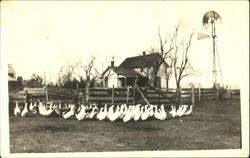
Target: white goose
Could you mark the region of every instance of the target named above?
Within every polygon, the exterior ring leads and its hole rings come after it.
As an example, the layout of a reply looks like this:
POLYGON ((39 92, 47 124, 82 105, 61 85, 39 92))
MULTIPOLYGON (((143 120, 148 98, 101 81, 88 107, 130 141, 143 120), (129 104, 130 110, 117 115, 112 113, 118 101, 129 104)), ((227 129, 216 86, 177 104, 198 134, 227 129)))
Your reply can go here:
POLYGON ((18 102, 16 102, 16 106, 14 110, 14 115, 17 116, 21 114, 21 110, 18 105, 18 102))
POLYGON ((28 111, 28 106, 27 108, 28 104, 26 101, 23 111, 21 113, 21 117, 25 117, 27 115, 28 111))

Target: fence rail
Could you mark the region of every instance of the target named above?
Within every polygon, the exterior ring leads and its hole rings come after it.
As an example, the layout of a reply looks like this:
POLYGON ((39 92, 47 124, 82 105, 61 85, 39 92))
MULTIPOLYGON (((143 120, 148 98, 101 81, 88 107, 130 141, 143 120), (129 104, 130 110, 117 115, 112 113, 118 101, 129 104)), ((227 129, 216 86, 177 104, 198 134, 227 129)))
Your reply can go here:
MULTIPOLYGON (((106 104, 126 103, 131 104, 140 103, 144 103, 146 102, 138 91, 134 87, 120 88, 91 88, 73 89, 75 90, 69 89, 63 89, 47 87, 42 87, 38 88, 26 88, 18 93, 14 94, 9 94, 12 101, 21 101, 19 100, 27 101, 30 99, 40 99, 48 101, 51 100, 56 100, 79 101, 83 102, 88 101, 93 101, 98 102, 101 104, 108 103, 106 104)), ((201 88, 182 88, 181 91, 182 104, 195 104, 195 102, 207 101, 208 100, 231 99, 240 99, 240 90, 233 90, 201 88)), ((153 104, 171 104, 176 102, 177 96, 176 89, 169 89, 168 91, 165 89, 153 90, 145 87, 141 87, 140 90, 148 101, 153 104)))

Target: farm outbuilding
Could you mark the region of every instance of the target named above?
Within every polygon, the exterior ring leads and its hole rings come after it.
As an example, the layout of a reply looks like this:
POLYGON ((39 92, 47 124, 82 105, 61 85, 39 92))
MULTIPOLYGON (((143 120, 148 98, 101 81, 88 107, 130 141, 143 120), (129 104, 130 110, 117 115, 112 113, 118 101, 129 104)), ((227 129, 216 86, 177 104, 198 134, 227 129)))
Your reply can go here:
POLYGON ((102 78, 104 83, 104 87, 122 87, 133 86, 137 78, 137 83, 139 87, 144 87, 152 76, 153 64, 162 60, 163 60, 162 64, 161 64, 155 80, 154 86, 161 88, 166 88, 166 79, 165 75, 168 67, 167 63, 164 60, 159 53, 147 54, 143 51, 143 55, 132 57, 127 58, 117 67, 114 66, 114 62, 112 59, 111 64, 102 74, 102 78))
POLYGON ((22 84, 21 82, 16 79, 16 74, 12 65, 10 64, 8 64, 8 87, 9 91, 16 91, 21 88, 22 84))

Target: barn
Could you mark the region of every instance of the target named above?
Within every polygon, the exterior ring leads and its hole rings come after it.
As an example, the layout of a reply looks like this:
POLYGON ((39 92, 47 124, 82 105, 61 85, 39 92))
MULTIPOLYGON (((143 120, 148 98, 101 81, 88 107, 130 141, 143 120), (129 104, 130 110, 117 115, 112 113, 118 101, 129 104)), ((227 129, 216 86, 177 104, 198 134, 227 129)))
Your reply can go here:
POLYGON ((139 87, 143 87, 147 85, 148 81, 151 79, 152 75, 153 66, 156 62, 163 61, 159 68, 156 79, 154 85, 156 87, 162 88, 166 88, 166 73, 168 66, 168 65, 159 53, 147 54, 144 51, 143 54, 138 56, 126 58, 118 67, 114 66, 114 60, 112 60, 110 66, 108 66, 102 74, 101 77, 102 78, 104 87, 113 87, 117 88, 122 87, 133 86, 136 80, 139 87))

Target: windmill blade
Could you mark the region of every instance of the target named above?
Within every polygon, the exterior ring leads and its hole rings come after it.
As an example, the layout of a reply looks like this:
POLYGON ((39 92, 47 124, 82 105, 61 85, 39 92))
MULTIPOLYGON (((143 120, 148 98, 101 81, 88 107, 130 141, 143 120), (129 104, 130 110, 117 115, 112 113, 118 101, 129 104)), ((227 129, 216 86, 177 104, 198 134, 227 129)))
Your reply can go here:
POLYGON ((215 21, 215 22, 219 23, 217 22, 221 23, 221 18, 219 14, 217 12, 213 11, 210 11, 206 13, 203 17, 203 25, 205 29, 208 29, 210 25, 211 20, 214 19, 215 21))
POLYGON ((207 38, 211 37, 209 36, 211 35, 201 32, 197 32, 197 39, 199 40, 207 38))

